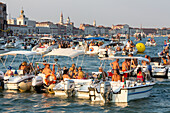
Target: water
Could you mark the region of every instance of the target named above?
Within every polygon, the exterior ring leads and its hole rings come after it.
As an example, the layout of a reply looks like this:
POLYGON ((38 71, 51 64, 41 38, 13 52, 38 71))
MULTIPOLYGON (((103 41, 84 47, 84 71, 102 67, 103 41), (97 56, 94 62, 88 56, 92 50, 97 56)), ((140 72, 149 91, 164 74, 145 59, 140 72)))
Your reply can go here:
MULTIPOLYGON (((101 102, 94 102, 94 103, 89 100, 85 100, 81 99, 73 98, 57 97, 51 94, 47 94, 45 93, 41 94, 26 92, 28 93, 23 93, 11 91, 5 90, 7 91, 0 91, 0 112, 103 112, 118 112, 125 113, 123 112, 130 113, 142 112, 149 113, 151 112, 156 113, 170 113, 170 80, 159 80, 159 81, 154 87, 149 98, 141 99, 139 100, 131 101, 128 103, 109 103, 105 104, 101 102)), ((84 61, 82 66, 84 71, 88 72, 97 71, 99 66, 100 66, 100 60, 98 60, 97 56, 91 56, 85 55, 84 57, 84 61)), ((155 38, 157 45, 156 47, 146 47, 145 54, 138 54, 138 56, 143 56, 146 54, 151 56, 157 56, 157 53, 161 51, 163 47, 163 40, 168 38, 166 37, 163 38, 155 38)), ((72 62, 72 60, 66 57, 59 57, 59 63, 63 66, 70 66, 72 62)), ((16 62, 12 65, 14 68, 18 68, 19 63, 17 63, 23 61, 21 60, 26 60, 24 57, 20 56, 20 58, 16 58, 16 62)), ((81 66, 83 56, 80 56, 78 62, 77 66, 81 66)), ((12 56, 8 58, 6 66, 9 65, 12 60, 12 56)), ((112 61, 107 61, 105 70, 111 69, 110 68, 108 64, 112 61)), ((5 70, 1 63, 0 69, 5 70)), ((145 43, 146 39, 139 41, 145 43)), ((73 61, 74 62, 78 61, 76 57, 73 61)), ((38 59, 40 58, 35 58, 38 59)))

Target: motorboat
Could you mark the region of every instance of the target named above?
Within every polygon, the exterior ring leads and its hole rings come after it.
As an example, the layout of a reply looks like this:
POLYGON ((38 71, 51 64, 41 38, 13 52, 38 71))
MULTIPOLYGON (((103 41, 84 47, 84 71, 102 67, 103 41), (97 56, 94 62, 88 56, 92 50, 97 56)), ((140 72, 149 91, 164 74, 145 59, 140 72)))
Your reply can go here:
POLYGON ((18 37, 14 37, 10 36, 11 37, 7 37, 7 41, 5 45, 3 46, 6 48, 17 48, 18 46, 22 41, 21 39, 20 41, 18 37))
POLYGON ((27 91, 31 89, 32 79, 36 76, 32 73, 24 73, 24 71, 23 70, 19 70, 14 67, 11 67, 11 66, 14 62, 15 59, 17 55, 21 55, 25 56, 28 60, 30 62, 29 58, 28 57, 28 56, 33 55, 37 55, 37 53, 36 52, 26 51, 11 51, 6 53, 0 54, 0 57, 6 56, 6 58, 3 62, 2 58, 1 61, 3 65, 5 68, 6 70, 7 68, 5 64, 8 57, 9 56, 14 56, 10 65, 11 68, 9 70, 12 72, 9 72, 13 74, 9 75, 5 75, 3 79, 4 79, 4 89, 13 90, 19 90, 23 92, 23 91, 27 91))
POLYGON ((23 49, 33 49, 31 48, 38 44, 38 42, 39 38, 37 37, 24 37, 23 41, 24 40, 25 41, 20 44, 21 45, 20 48, 23 49))
POLYGON ((47 53, 53 50, 53 49, 59 47, 55 44, 52 44, 52 41, 56 39, 49 37, 42 37, 41 39, 40 37, 40 42, 39 45, 34 46, 31 51, 36 52, 47 53), (43 45, 41 44, 40 43, 45 43, 43 45))
MULTIPOLYGON (((135 100, 148 97, 150 96, 150 93, 155 83, 151 80, 147 80, 147 78, 145 78, 145 82, 134 78, 135 77, 130 77, 129 79, 124 81, 125 82, 117 81, 118 82, 112 81, 107 81, 99 83, 97 84, 99 85, 93 85, 90 87, 89 88, 89 94, 91 101, 95 101, 112 102, 128 102, 132 100, 135 100)), ((103 58, 100 60, 106 60, 123 59, 138 59, 138 63, 140 63, 139 61, 143 60, 145 61, 149 61, 148 59, 141 57, 114 57, 110 58, 103 58)), ((132 73, 133 69, 125 72, 120 72, 120 74, 127 73, 132 73)))
POLYGON ((162 58, 160 57, 152 57, 151 60, 150 64, 152 67, 152 77, 155 78, 168 78, 169 70, 169 65, 163 65, 162 60, 162 58))
MULTIPOLYGON (((55 63, 43 62, 36 62, 37 65, 44 64, 56 65, 58 69, 57 68, 57 72, 54 73, 49 75, 49 76, 42 73, 37 74, 37 76, 39 76, 43 78, 42 80, 40 79, 39 79, 39 83, 41 83, 40 81, 43 81, 44 85, 45 83, 47 87, 45 88, 51 93, 55 93, 57 95, 61 95, 72 96, 73 94, 74 84, 75 84, 73 80, 66 80, 59 82, 58 82, 55 80, 54 84, 49 84, 45 81, 48 79, 48 81, 52 81, 54 78, 59 80, 62 76, 62 71, 60 66, 57 62, 56 60, 55 63), (72 91, 72 92, 69 91, 73 90, 72 91)), ((72 48, 68 48, 64 49, 62 48, 60 49, 54 49, 50 52, 44 55, 43 57, 50 56, 48 57, 53 56, 64 56, 72 58, 72 59, 80 55, 84 54, 84 51, 80 50, 70 49, 72 48)), ((42 87, 40 86, 41 85, 37 86, 38 81, 37 83, 36 80, 33 82, 34 88, 35 86, 38 90, 38 87, 42 87)))
POLYGON ((156 42, 152 42, 149 40, 147 40, 145 44, 147 46, 156 46, 156 42))

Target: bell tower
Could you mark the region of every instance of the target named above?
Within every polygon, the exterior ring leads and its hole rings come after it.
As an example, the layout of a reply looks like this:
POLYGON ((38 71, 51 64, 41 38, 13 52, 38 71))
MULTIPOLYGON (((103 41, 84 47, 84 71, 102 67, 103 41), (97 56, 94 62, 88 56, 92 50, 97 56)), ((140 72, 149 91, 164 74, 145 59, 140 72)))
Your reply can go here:
POLYGON ((97 27, 96 26, 96 21, 94 19, 93 24, 93 26, 97 27))
POLYGON ((63 13, 61 11, 60 20, 60 24, 63 24, 63 13))

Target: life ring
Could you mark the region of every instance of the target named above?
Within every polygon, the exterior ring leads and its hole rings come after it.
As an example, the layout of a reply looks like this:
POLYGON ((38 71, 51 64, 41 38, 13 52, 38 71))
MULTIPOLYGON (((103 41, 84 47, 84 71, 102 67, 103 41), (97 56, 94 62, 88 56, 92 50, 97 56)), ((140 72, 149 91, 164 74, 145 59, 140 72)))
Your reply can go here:
POLYGON ((93 46, 92 48, 91 46, 90 51, 93 52, 94 50, 93 46))
POLYGON ((54 74, 54 73, 50 74, 49 74, 45 76, 45 84, 48 85, 55 84, 57 79, 55 75, 54 74), (51 81, 48 80, 48 77, 51 76, 53 77, 53 80, 51 81))

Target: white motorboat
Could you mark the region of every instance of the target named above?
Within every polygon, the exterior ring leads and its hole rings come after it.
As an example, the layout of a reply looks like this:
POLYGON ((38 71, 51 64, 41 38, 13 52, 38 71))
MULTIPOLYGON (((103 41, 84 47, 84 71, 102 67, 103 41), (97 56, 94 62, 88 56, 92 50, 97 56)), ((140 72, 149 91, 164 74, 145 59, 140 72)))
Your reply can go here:
POLYGON ((169 68, 168 65, 163 65, 161 62, 161 57, 152 57, 151 60, 150 65, 151 63, 152 69, 152 77, 157 78, 168 78, 168 72, 169 68))
MULTIPOLYGON (((62 75, 61 68, 60 70, 60 66, 57 62, 53 63, 48 63, 46 64, 57 65, 58 69, 58 71, 52 76, 53 75, 47 76, 44 74, 40 73, 37 75, 43 78, 42 80, 39 80, 39 83, 41 83, 41 81, 48 86, 47 88, 50 93, 55 93, 57 95, 62 95, 71 96, 73 93, 74 85, 74 81, 72 80, 66 80, 56 84, 48 84, 44 81, 48 79, 50 80, 48 81, 52 81, 55 77, 55 79, 57 78, 59 79, 62 75), (71 91, 73 92, 70 92, 71 91)), ((73 59, 73 58, 82 54, 84 54, 84 51, 80 50, 70 49, 72 48, 68 48, 64 49, 54 49, 50 52, 44 55, 44 57, 47 56, 65 56, 69 57, 73 59)), ((33 86, 38 88, 36 80, 32 83, 35 85, 33 86)), ((35 62, 38 64, 43 64, 46 62, 35 62)))
POLYGON ((129 102, 129 101, 138 99, 145 98, 150 96, 150 93, 153 87, 154 83, 150 82, 146 82, 145 84, 141 83, 138 83, 134 81, 128 80, 127 80, 125 85, 124 82, 119 82, 109 81, 101 83, 99 87, 97 88, 91 88, 89 94, 91 101, 99 101, 108 102, 106 101, 113 102, 129 102))
POLYGON ((147 46, 156 46, 156 42, 152 42, 149 40, 147 40, 145 44, 147 46))
POLYGON ((20 41, 18 37, 11 37, 13 36, 9 37, 8 36, 6 44, 3 46, 6 48, 17 48, 18 46, 22 41, 21 39, 20 41))
POLYGON ((56 39, 49 37, 43 37, 40 39, 42 43, 44 42, 47 44, 43 45, 37 45, 33 47, 31 51, 35 52, 46 53, 50 52, 51 51, 55 48, 57 48, 57 45, 52 45, 48 43, 52 43, 52 41, 56 39))
MULTIPOLYGON (((93 85, 88 89, 90 89, 89 94, 91 101, 99 101, 108 102, 106 101, 113 102, 129 102, 129 101, 138 99, 145 98, 150 96, 150 93, 155 83, 151 81, 148 81, 146 77, 145 80, 145 82, 140 81, 136 79, 133 78, 135 77, 132 77, 128 79, 130 80, 126 80, 123 82, 117 81, 119 82, 109 81, 104 82, 97 84, 99 85, 93 85)), ((100 60, 106 60, 123 59, 138 59, 138 65, 140 60, 149 61, 148 59, 140 57, 113 57, 111 58, 104 58, 100 60)), ((123 73, 131 73, 132 71, 128 70, 130 71, 124 72, 120 72, 123 73)))
MULTIPOLYGON (((15 90, 25 91, 30 90, 31 86, 32 78, 36 77, 35 76, 34 74, 27 74, 27 72, 24 76, 23 70, 18 70, 16 69, 15 71, 15 68, 12 68, 12 70, 10 69, 11 70, 13 74, 11 75, 4 76, 4 89, 15 90)), ((0 57, 5 56, 7 56, 5 60, 3 62, 2 58, 1 61, 4 67, 7 69, 5 64, 8 57, 10 55, 14 56, 14 57, 10 65, 12 65, 13 64, 15 59, 17 55, 24 55, 28 60, 29 61, 30 61, 28 57, 30 55, 35 55, 39 53, 28 51, 11 51, 6 53, 0 54, 0 57)))
POLYGON ((20 46, 21 44, 20 48, 23 49, 32 49, 32 48, 35 44, 36 46, 39 39, 38 37, 24 37, 24 42, 21 43, 20 46))

